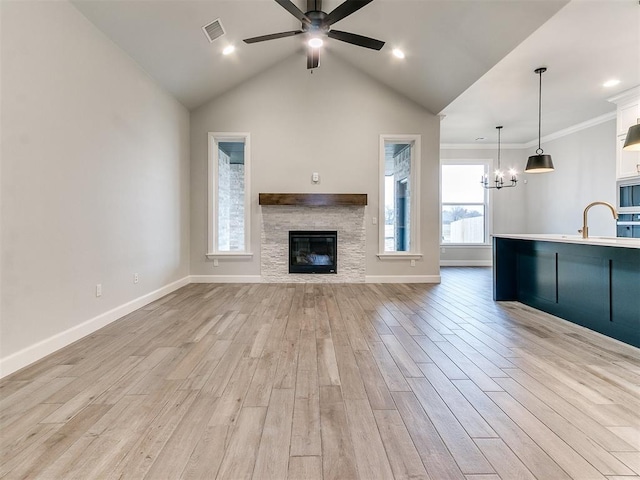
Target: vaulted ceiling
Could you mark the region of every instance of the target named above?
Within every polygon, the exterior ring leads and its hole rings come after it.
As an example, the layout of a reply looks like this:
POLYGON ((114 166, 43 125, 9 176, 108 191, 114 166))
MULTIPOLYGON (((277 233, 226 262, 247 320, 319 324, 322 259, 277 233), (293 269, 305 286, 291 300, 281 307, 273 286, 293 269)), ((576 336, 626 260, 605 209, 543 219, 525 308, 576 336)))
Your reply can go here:
MULTIPOLYGON (((618 91, 640 83, 640 10, 635 0, 575 0, 567 6, 567 0, 376 0, 336 24, 335 28, 383 40, 387 43, 380 52, 329 39, 322 48, 320 66, 337 56, 433 112, 446 114, 442 127, 442 142, 468 143, 483 135, 491 143, 496 123, 504 124, 503 142, 523 142, 531 140, 537 133, 537 78, 533 73, 534 68, 545 64, 550 69, 543 79, 546 104, 556 101, 556 119, 544 128, 563 128, 614 109, 601 98, 617 91, 600 92, 605 71, 625 78, 618 91), (392 48, 401 48, 407 56, 402 61, 391 54, 392 48), (635 43, 636 49, 625 67, 619 64, 635 43)), ((300 28, 300 23, 273 0, 217 0, 201 1, 179 0, 75 0, 73 5, 137 62, 161 85, 189 109, 193 109, 293 55, 299 56, 301 70, 307 67, 301 36, 248 45, 241 42, 244 38, 300 28), (227 33, 212 43, 207 40, 201 27, 219 17, 227 33), (230 43, 237 47, 232 55, 222 56, 222 48, 230 43)), ((338 0, 324 0, 323 10, 329 12, 342 2, 338 0)), ((302 11, 306 10, 305 0, 293 0, 302 11)))

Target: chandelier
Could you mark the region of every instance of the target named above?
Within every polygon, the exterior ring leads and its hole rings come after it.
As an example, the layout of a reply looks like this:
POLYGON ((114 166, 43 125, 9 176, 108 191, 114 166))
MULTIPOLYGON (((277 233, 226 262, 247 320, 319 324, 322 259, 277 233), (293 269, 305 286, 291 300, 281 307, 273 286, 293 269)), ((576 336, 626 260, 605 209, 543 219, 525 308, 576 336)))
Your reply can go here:
POLYGON ((505 173, 501 169, 501 140, 500 133, 503 126, 497 126, 498 134, 498 145, 497 164, 497 168, 494 172, 494 180, 490 182, 487 174, 482 176, 481 181, 482 186, 486 189, 498 189, 514 187, 517 185, 517 173, 514 169, 510 169, 508 173, 510 177, 510 183, 505 185, 505 173))

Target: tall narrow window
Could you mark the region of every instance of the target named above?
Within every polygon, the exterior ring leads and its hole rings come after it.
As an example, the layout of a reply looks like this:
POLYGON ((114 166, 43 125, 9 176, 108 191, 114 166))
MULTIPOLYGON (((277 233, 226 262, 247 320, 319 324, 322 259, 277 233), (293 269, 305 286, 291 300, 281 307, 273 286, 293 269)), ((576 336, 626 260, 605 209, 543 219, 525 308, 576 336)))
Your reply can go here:
POLYGON ((441 180, 442 211, 441 216, 442 224, 441 229, 442 233, 441 244, 486 244, 488 240, 488 202, 487 190, 482 187, 480 180, 487 171, 488 167, 486 162, 443 164, 441 180))
POLYGON ((380 221, 380 246, 381 255, 388 254, 397 255, 418 253, 419 247, 419 211, 419 180, 419 167, 420 135, 408 135, 392 136, 382 135, 380 149, 381 192, 380 199, 381 206, 380 221))
POLYGON ((250 210, 249 199, 249 134, 209 133, 209 255, 235 255, 248 254, 250 242, 249 235, 249 214, 250 210))

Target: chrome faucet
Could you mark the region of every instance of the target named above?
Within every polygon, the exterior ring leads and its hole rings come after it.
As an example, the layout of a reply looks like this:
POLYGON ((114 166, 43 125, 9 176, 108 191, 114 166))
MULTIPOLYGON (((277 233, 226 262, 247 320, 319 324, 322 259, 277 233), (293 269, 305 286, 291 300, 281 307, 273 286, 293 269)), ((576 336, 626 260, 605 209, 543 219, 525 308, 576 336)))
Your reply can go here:
POLYGON ((582 238, 586 239, 588 236, 587 215, 590 208, 596 205, 603 205, 609 208, 611 211, 615 220, 618 220, 618 215, 614 207, 610 204, 606 202, 596 201, 598 202, 593 202, 588 205, 584 210, 583 215, 583 228, 577 231, 582 234, 582 238))

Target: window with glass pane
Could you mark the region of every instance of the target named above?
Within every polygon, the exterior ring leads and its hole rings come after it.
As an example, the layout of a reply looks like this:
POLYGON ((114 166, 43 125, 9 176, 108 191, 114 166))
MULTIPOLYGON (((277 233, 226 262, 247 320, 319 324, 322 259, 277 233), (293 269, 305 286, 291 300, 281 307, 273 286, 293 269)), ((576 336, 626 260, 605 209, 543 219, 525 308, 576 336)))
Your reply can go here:
POLYGON ((207 256, 226 255, 239 257, 252 255, 249 249, 250 243, 250 156, 249 133, 219 133, 209 132, 208 184, 209 188, 208 229, 208 249, 207 256))
POLYGON ((486 190, 480 185, 480 179, 486 172, 486 164, 444 164, 442 168, 442 182, 441 187, 442 203, 442 233, 441 244, 484 244, 487 240, 487 224, 486 219, 487 205, 486 190))
POLYGON ((244 209, 245 193, 244 183, 245 175, 245 141, 219 141, 218 146, 217 211, 217 250, 222 252, 227 251, 241 251, 245 250, 244 225, 245 213, 244 209))
POLYGON ((411 233, 412 226, 411 222, 412 186, 411 178, 412 172, 412 143, 385 142, 384 189, 384 252, 411 252, 411 233))

